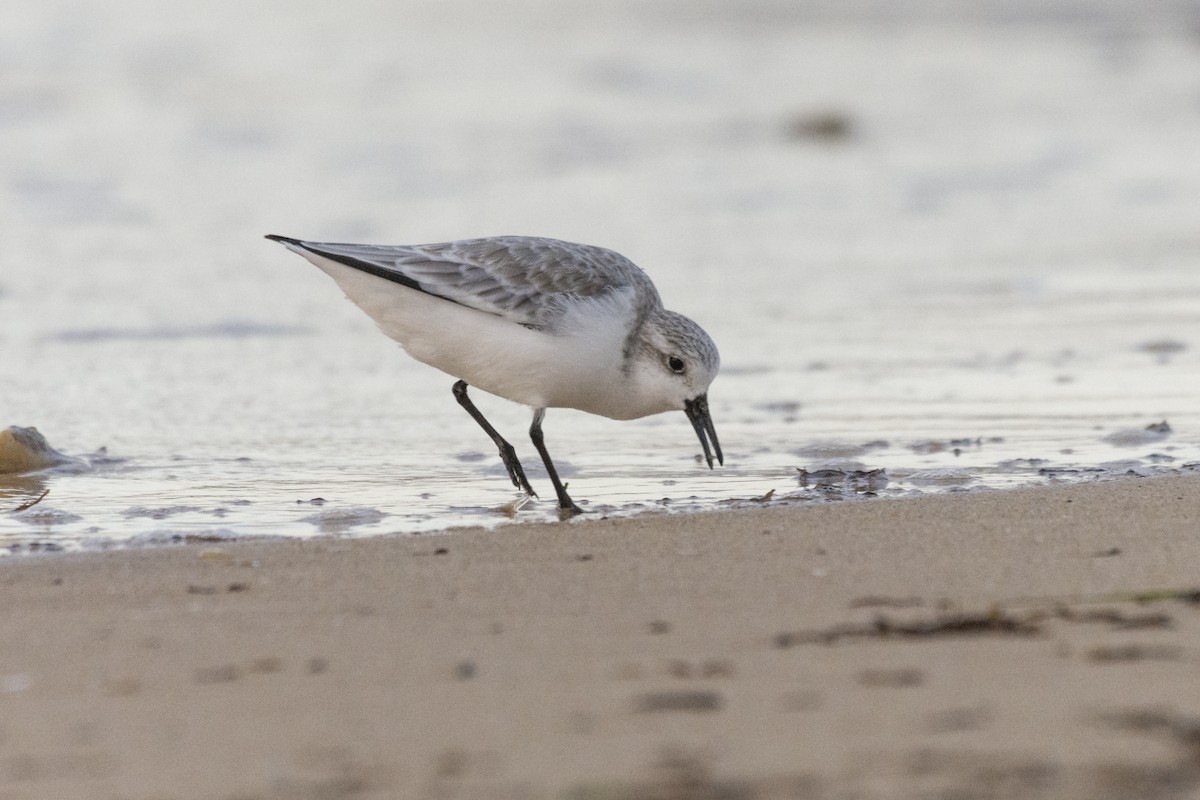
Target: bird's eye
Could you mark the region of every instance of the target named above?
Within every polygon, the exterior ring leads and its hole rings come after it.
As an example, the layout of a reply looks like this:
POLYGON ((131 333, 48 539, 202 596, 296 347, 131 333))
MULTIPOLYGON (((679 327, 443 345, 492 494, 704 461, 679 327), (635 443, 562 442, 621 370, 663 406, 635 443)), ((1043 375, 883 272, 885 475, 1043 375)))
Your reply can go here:
POLYGON ((668 365, 673 372, 677 374, 682 374, 685 370, 685 365, 682 359, 675 356, 671 356, 668 361, 668 365))

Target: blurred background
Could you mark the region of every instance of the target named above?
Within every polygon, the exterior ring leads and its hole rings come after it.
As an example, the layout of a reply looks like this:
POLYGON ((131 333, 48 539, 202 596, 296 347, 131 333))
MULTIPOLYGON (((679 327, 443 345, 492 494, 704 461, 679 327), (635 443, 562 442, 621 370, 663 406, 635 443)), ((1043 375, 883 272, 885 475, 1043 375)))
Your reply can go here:
MULTIPOLYGON (((407 358, 316 269, 261 236, 274 233, 318 240, 413 244, 504 233, 549 236, 612 247, 646 268, 670 307, 698 320, 722 347, 723 371, 710 394, 728 465, 710 474, 682 413, 622 424, 565 411, 547 416, 547 439, 580 497, 606 512, 712 507, 775 490, 774 502, 853 497, 853 472, 886 468, 891 495, 1191 469, 1200 456, 1200 3, 1165 0, 575 2, 562 0, 328 3, 210 0, 168 10, 147 0, 17 2, 6 7, 0 42, 0 425, 36 425, 56 447, 84 460, 76 469, 0 486, 0 504, 53 490, 40 507, 0 519, 0 541, 16 547, 213 534, 416 531, 504 519, 492 510, 513 497, 490 445, 450 398, 451 379, 407 358), (826 473, 825 487, 802 486, 796 469, 826 473)), ((527 410, 484 397, 479 405, 533 466, 527 410)), ((552 501, 519 517, 552 518, 552 501)))

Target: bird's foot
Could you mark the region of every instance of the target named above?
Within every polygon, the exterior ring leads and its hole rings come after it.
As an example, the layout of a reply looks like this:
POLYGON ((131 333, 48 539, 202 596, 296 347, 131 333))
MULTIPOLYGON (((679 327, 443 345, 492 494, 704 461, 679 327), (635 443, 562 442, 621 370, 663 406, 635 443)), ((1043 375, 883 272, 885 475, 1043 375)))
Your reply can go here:
POLYGON ((505 442, 506 446, 502 446, 499 451, 500 456, 507 470, 513 485, 530 497, 537 498, 537 494, 533 489, 528 481, 520 462, 513 448, 505 442))
POLYGON ((560 484, 556 479, 554 483, 558 500, 558 514, 561 521, 586 512, 574 503, 567 492, 567 484, 560 484))
POLYGON ((532 488, 522 472, 518 471, 518 473, 513 480, 514 485, 524 493, 528 498, 538 499, 538 495, 532 488))
POLYGON ((587 512, 581 508, 566 494, 565 485, 559 493, 558 502, 558 514, 561 521, 587 512))
POLYGON ((497 508, 496 510, 508 517, 513 518, 535 499, 529 494, 522 492, 519 496, 497 508))
POLYGON ((557 509, 558 516, 560 520, 566 520, 578 515, 583 514, 587 512, 572 502, 567 505, 560 504, 557 509))

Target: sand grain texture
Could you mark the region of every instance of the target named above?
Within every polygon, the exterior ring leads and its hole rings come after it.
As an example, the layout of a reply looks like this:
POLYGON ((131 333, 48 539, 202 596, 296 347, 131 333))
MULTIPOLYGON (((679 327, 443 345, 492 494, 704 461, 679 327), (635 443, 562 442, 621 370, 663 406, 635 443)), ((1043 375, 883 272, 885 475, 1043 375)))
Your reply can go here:
POLYGON ((1200 587, 1200 480, 1165 478, 1070 487, 560 525, 523 525, 437 536, 244 542, 98 554, 10 558, 0 565, 0 798, 476 798, 1193 797, 1200 791, 1200 605, 1185 591, 1135 601, 1134 594, 1200 587))

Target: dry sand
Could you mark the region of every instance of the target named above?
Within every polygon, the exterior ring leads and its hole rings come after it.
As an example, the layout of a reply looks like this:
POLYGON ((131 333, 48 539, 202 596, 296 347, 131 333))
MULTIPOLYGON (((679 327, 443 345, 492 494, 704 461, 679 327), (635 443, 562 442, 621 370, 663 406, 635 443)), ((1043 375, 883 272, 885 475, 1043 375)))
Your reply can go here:
POLYGON ((1200 585, 1200 479, 1180 477, 1005 492, 554 525, 525 525, 436 536, 194 544, 164 549, 12 558, 0 563, 0 799, 61 798, 276 800, 351 798, 711 798, 1193 798, 1200 788, 1200 597, 1187 592, 1200 585))

